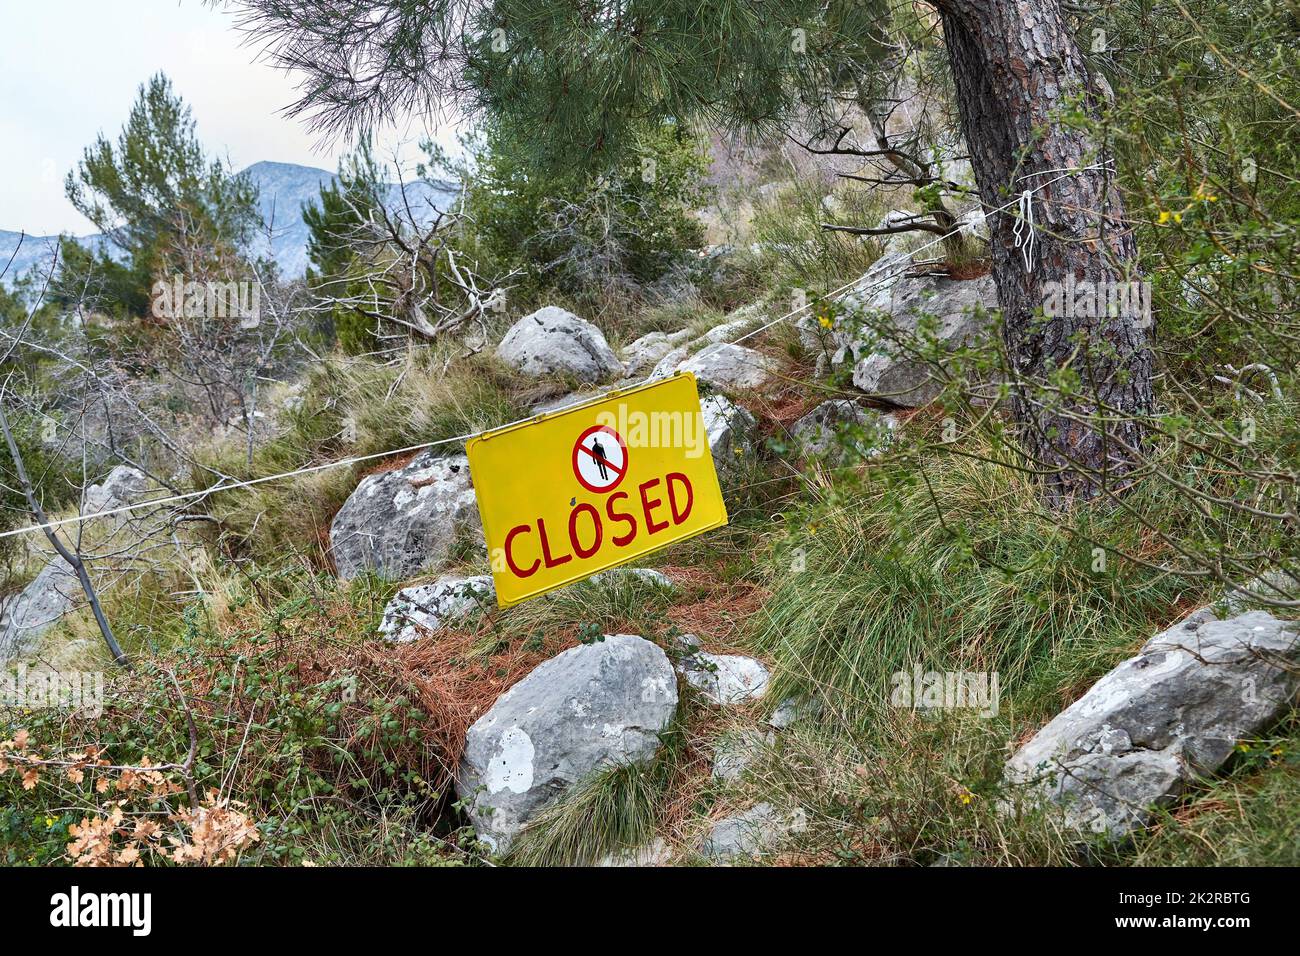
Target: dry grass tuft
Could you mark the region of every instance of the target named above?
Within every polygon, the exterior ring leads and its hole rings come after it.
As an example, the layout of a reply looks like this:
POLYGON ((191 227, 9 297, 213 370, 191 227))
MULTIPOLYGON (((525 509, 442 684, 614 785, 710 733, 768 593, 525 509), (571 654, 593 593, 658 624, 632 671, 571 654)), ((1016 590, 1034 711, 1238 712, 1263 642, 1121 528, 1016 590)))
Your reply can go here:
POLYGON ((673 605, 667 612, 668 619, 681 631, 695 634, 709 646, 735 648, 744 647, 743 634, 750 621, 760 610, 768 595, 767 590, 759 585, 746 582, 719 585, 706 569, 673 569, 670 573, 674 580, 701 585, 707 583, 714 585, 695 601, 673 605))
POLYGON ((420 698, 430 715, 429 732, 439 741, 439 748, 454 765, 459 760, 468 728, 490 708, 501 695, 540 664, 579 643, 575 632, 571 629, 548 635, 539 642, 496 643, 490 633, 469 630, 443 631, 403 646, 383 649, 385 665, 392 667, 420 691, 420 698))

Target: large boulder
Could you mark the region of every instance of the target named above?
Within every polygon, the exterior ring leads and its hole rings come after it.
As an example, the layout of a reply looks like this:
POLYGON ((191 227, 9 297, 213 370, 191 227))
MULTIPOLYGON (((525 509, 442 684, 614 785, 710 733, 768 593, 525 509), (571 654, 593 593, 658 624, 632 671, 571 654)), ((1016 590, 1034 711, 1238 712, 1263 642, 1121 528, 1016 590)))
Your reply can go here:
MULTIPOLYGON (((996 287, 990 275, 969 279, 954 279, 944 275, 910 273, 911 261, 905 253, 889 253, 876 262, 859 283, 860 288, 843 299, 846 309, 864 316, 863 328, 853 329, 843 322, 828 337, 834 349, 833 364, 852 361, 854 386, 903 407, 919 407, 933 400, 942 391, 943 383, 930 363, 911 353, 928 350, 928 340, 919 334, 922 317, 933 316, 937 323, 932 331, 936 344, 949 351, 980 342, 987 334, 991 313, 998 305, 996 287)), ((807 335, 817 337, 817 331, 808 319, 801 325, 807 335)))
POLYGON ((776 373, 777 363, 765 354, 744 346, 722 342, 709 345, 677 365, 676 370, 693 372, 699 380, 723 391, 760 388, 768 383, 776 373))
POLYGON ((518 320, 506 333, 496 351, 499 358, 530 376, 563 376, 585 383, 601 382, 621 373, 623 366, 597 327, 562 308, 547 306, 518 320))
MULTIPOLYGON (((0 665, 25 655, 40 637, 84 600, 84 595, 74 570, 60 557, 55 554, 22 591, 5 599, 0 606, 0 665)), ((91 515, 124 507, 141 499, 150 487, 149 478, 137 469, 127 466, 116 466, 102 483, 90 486, 82 496, 80 515, 91 515)), ((132 512, 101 519, 101 524, 111 528, 141 522, 144 514, 132 512)), ((151 529, 140 527, 141 537, 149 537, 151 529)), ((88 565, 94 565, 93 555, 85 560, 88 565)), ((118 558, 118 562, 131 559, 127 556, 118 558)))
POLYGON ((1140 651, 1099 680, 1085 695, 1052 720, 1015 754, 1006 767, 1008 781, 1025 786, 1030 799, 1045 798, 1063 806, 1067 823, 1074 827, 1118 838, 1149 822, 1153 809, 1173 802, 1189 783, 1222 767, 1239 740, 1259 735, 1294 705, 1300 686, 1300 626, 1257 610, 1219 621, 1209 609, 1204 609, 1149 640, 1140 651))
POLYGON ((540 665, 508 691, 469 730, 456 784, 480 839, 504 854, 526 822, 578 781, 603 768, 648 762, 660 748, 660 734, 667 729, 677 709, 678 695, 673 669, 662 649, 639 636, 620 634, 568 650, 540 665))
MULTIPOLYGON (((840 299, 843 306, 850 311, 860 311, 867 308, 869 302, 881 302, 886 308, 889 304, 889 292, 911 267, 911 257, 903 252, 887 252, 878 258, 840 299)), ((829 327, 822 325, 822 312, 815 308, 807 308, 795 318, 794 323, 805 346, 810 349, 822 349, 833 353, 833 362, 837 365, 853 357, 853 349, 867 346, 843 320, 829 327)))
POLYGON ((470 577, 448 576, 427 584, 417 585, 400 590, 389 602, 385 608, 378 631, 385 639, 397 643, 406 643, 467 617, 477 610, 487 609, 495 605, 495 589, 491 575, 479 575, 470 577))
POLYGON ((387 579, 406 579, 443 561, 461 536, 471 536, 481 545, 481 526, 467 460, 464 456, 439 458, 426 451, 403 467, 368 476, 357 487, 334 518, 330 531, 331 552, 339 577, 349 580, 368 569, 387 579))

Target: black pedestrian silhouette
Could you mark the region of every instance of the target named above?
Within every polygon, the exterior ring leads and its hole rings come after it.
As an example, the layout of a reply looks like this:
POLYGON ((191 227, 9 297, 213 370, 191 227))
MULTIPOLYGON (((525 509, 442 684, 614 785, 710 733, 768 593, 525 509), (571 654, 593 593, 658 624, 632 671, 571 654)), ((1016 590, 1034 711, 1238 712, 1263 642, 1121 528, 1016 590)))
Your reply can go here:
POLYGON ((600 473, 601 480, 608 480, 608 476, 604 451, 604 447, 600 444, 598 437, 593 437, 592 452, 600 473))

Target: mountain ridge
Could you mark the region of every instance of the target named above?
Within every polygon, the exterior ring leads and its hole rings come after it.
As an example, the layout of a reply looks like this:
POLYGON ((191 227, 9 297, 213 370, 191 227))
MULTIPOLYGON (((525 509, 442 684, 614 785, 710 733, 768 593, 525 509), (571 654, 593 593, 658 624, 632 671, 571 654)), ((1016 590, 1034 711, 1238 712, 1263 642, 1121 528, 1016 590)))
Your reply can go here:
MULTIPOLYGON (((272 225, 270 241, 260 232, 247 251, 254 256, 271 255, 285 277, 298 278, 306 272, 308 228, 302 217, 303 204, 317 198, 322 187, 337 180, 337 175, 321 168, 263 159, 239 172, 251 179, 259 189, 259 210, 264 222, 272 225)), ((0 229, 0 270, 9 265, 0 282, 11 289, 19 277, 51 261, 61 235, 34 235, 0 229)), ((428 221, 439 210, 445 210, 459 190, 453 182, 439 180, 415 180, 406 184, 407 199, 416 218, 422 222, 428 221)), ((116 249, 103 233, 72 237, 95 251, 106 247, 111 255, 116 249)), ((394 205, 401 197, 401 184, 388 183, 388 202, 394 205)))

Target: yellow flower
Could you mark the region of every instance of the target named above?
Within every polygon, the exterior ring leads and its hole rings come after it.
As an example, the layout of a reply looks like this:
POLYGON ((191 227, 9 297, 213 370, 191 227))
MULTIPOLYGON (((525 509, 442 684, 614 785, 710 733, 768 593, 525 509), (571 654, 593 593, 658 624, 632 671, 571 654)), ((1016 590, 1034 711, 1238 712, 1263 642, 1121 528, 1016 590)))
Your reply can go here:
POLYGON ((1158 218, 1158 224, 1164 224, 1168 222, 1170 218, 1170 213, 1167 211, 1161 211, 1158 218))
POLYGON ((1182 219, 1181 213, 1174 213, 1173 218, 1175 223, 1181 223, 1182 219))
POLYGON ((56 821, 54 818, 47 817, 45 820, 46 828, 52 828, 56 821))
POLYGON ((973 795, 968 791, 963 790, 958 795, 960 800, 963 805, 969 805, 973 799, 973 795))
POLYGON ((824 328, 829 329, 833 327, 833 321, 830 317, 823 315, 818 318, 819 324, 824 328))

